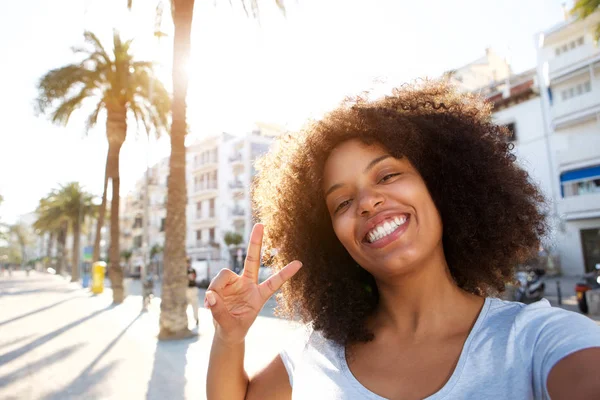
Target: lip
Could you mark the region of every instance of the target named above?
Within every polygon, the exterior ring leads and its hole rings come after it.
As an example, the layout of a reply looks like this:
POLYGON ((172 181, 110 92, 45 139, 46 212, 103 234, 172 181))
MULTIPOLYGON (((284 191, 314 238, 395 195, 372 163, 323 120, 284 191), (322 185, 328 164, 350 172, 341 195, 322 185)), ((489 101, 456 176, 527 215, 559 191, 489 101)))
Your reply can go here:
POLYGON ((396 231, 407 225, 410 219, 410 214, 396 210, 389 210, 387 211, 382 211, 378 213, 369 219, 364 227, 359 234, 360 241, 367 244, 372 245, 372 243, 368 243, 365 239, 367 233, 382 222, 393 217, 401 215, 406 215, 407 219, 407 222, 399 227, 396 231))
POLYGON ((367 240, 362 241, 362 244, 368 247, 375 249, 379 249, 384 247, 396 240, 407 230, 408 226, 411 221, 410 215, 408 215, 405 223, 397 228, 397 229, 390 234, 370 244, 367 240))

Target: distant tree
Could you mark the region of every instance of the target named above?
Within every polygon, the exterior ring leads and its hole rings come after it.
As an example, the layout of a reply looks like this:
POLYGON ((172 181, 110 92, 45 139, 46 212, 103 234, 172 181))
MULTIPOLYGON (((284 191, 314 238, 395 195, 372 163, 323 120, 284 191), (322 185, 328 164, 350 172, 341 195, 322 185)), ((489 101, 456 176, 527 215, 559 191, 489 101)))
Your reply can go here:
MULTIPOLYGON (((576 0, 575 4, 571 10, 571 14, 575 16, 579 19, 584 19, 593 14, 600 9, 600 0, 576 0)), ((596 25, 594 35, 597 42, 600 38, 600 23, 596 25)))
POLYGON ((236 232, 226 232, 224 236, 224 241, 227 246, 237 246, 243 243, 243 236, 236 232))

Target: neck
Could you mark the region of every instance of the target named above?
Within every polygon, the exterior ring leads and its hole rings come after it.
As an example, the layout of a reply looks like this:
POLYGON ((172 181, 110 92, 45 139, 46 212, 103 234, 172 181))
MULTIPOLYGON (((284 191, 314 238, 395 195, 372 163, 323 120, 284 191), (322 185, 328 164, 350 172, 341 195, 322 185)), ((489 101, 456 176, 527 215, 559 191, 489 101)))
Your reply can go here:
POLYGON ((374 329, 390 329, 399 334, 416 338, 442 332, 448 332, 451 326, 461 329, 455 324, 471 326, 483 303, 483 299, 460 289, 453 280, 444 256, 443 251, 440 245, 440 249, 427 260, 412 268, 410 272, 397 276, 392 279, 378 279, 377 284, 380 296, 378 309, 374 317, 374 329))

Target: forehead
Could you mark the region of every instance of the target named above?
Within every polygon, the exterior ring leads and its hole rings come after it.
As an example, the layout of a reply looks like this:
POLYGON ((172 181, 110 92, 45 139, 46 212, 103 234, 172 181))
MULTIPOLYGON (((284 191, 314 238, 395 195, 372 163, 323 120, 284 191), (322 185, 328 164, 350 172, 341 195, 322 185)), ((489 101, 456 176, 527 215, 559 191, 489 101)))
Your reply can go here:
POLYGON ((352 139, 344 142, 334 148, 327 159, 324 168, 324 184, 336 183, 332 181, 343 179, 343 176, 356 174, 359 169, 361 171, 374 159, 390 153, 384 147, 377 143, 371 144, 366 144, 356 139, 352 139))

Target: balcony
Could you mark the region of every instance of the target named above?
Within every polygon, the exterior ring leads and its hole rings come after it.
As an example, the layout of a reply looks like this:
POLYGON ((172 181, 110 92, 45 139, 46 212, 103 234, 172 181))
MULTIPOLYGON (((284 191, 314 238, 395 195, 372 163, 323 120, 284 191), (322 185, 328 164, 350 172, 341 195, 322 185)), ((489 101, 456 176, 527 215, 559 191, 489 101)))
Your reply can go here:
POLYGON ((600 193, 596 193, 592 194, 587 194, 567 197, 559 200, 557 205, 560 216, 561 214, 567 220, 572 220, 576 219, 600 217, 600 193))
POLYGON ((214 157, 209 157, 203 160, 195 160, 193 164, 193 169, 194 171, 199 170, 207 170, 214 169, 218 168, 218 158, 214 157))
POLYGON ((234 217, 244 217, 245 215, 245 211, 242 207, 236 206, 231 209, 231 215, 234 217))
POLYGON ((555 57, 548 62, 549 79, 552 81, 587 66, 590 62, 597 62, 600 58, 600 47, 597 47, 590 43, 587 43, 583 45, 570 50, 555 57))
POLYGON ((221 245, 217 242, 213 240, 206 241, 198 240, 195 242, 196 248, 219 248, 220 246, 221 245))
MULTIPOLYGON (((582 122, 587 119, 591 118, 595 118, 596 113, 600 110, 600 100, 598 92, 592 88, 592 91, 564 100, 557 98, 552 107, 552 121, 555 129, 559 129, 564 126, 573 123, 582 122)), ((560 90, 554 95, 557 97, 561 96, 560 90)))
POLYGON ((229 157, 229 162, 232 163, 241 163, 242 161, 242 156, 241 152, 237 152, 235 153, 229 157))
POLYGON ((237 180, 230 181, 229 184, 230 189, 237 190, 242 190, 244 189, 244 185, 242 181, 235 179, 237 180))

